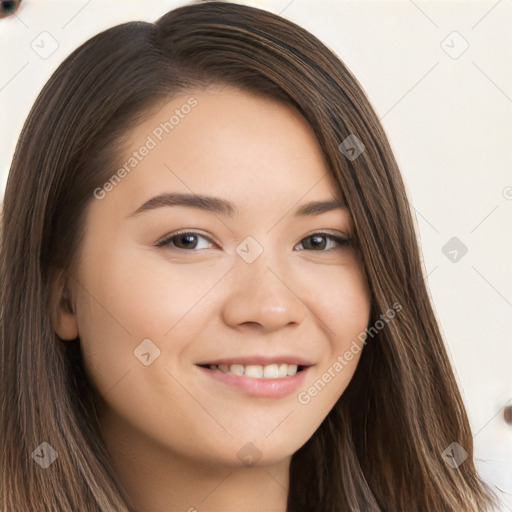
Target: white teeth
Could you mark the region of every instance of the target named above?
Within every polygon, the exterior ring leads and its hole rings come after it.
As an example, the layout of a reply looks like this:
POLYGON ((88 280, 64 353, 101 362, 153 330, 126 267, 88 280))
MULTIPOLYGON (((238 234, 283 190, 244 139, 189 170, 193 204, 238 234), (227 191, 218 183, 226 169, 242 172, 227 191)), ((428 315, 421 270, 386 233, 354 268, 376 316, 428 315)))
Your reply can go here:
POLYGON ((244 373, 244 366, 240 364, 232 364, 230 367, 229 372, 234 374, 237 375, 242 376, 244 373))
POLYGON ((269 379, 282 378, 295 375, 299 367, 295 364, 277 363, 264 366, 262 365, 244 365, 239 363, 228 365, 224 364, 214 365, 210 364, 209 368, 213 370, 219 370, 225 373, 231 373, 239 376, 243 376, 255 378, 265 378, 269 379))
POLYGON ((278 373, 278 377, 280 378, 285 377, 289 374, 287 374, 288 369, 288 365, 283 363, 279 365, 278 373))
POLYGON ((276 364, 270 364, 272 365, 268 365, 263 368, 263 376, 266 378, 278 378, 278 365, 276 364))
POLYGON ((296 374, 298 369, 297 365, 293 364, 289 365, 288 364, 287 374, 288 376, 292 376, 296 374))
POLYGON ((245 367, 244 374, 245 376, 250 377, 260 378, 263 377, 263 367, 260 365, 246 365, 245 367))

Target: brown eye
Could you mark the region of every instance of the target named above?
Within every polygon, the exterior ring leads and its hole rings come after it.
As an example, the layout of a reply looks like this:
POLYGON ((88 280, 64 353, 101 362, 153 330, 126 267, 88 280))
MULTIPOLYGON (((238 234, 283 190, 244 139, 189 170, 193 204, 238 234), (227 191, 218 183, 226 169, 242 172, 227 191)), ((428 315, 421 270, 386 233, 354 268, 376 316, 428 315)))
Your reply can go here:
POLYGON ((306 250, 312 250, 316 252, 327 252, 331 250, 338 249, 342 248, 350 244, 350 238, 334 235, 327 233, 315 233, 307 237, 300 243, 303 244, 306 250), (334 242, 334 247, 331 247, 326 250, 326 246, 328 245, 328 241, 334 242), (309 241, 309 243, 304 243, 304 241, 309 241))
POLYGON ((193 232, 181 232, 179 233, 175 233, 168 236, 156 244, 157 247, 168 247, 169 249, 192 250, 196 250, 200 249, 197 247, 199 239, 209 240, 206 236, 193 232))

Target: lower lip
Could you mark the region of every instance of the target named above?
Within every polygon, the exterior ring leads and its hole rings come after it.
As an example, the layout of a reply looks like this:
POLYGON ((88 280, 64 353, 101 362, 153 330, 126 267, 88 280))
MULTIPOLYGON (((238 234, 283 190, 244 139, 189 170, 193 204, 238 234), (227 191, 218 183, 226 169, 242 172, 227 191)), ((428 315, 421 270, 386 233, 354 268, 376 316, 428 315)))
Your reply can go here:
POLYGON ((253 396, 271 398, 282 398, 296 391, 303 383, 310 367, 306 368, 292 376, 271 379, 240 376, 229 373, 225 373, 219 370, 213 370, 198 366, 201 371, 213 379, 231 387, 238 389, 246 394, 253 396))

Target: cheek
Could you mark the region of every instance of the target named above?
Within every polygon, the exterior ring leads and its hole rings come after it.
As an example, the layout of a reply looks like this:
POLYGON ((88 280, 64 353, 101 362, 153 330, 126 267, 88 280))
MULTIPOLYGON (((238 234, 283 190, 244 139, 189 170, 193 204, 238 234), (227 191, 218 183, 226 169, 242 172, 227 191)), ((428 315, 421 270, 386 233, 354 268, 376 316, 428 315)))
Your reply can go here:
POLYGON ((186 321, 186 317, 198 304, 204 300, 209 292, 230 268, 229 261, 224 266, 218 262, 207 262, 186 264, 174 262, 162 253, 157 253, 153 248, 125 247, 124 250, 114 249, 110 255, 103 256, 98 266, 90 265, 88 273, 85 277, 98 297, 101 297, 102 305, 135 339, 151 337, 162 338, 179 322, 186 321))
POLYGON ((343 348, 347 342, 366 329, 369 319, 371 298, 367 282, 361 269, 356 263, 339 266, 327 271, 323 269, 309 276, 307 285, 309 292, 303 295, 309 300, 306 304, 320 321, 320 326, 324 329, 333 348, 343 348))
POLYGON ((183 315, 194 303, 201 290, 200 283, 206 284, 186 270, 186 266, 176 266, 174 273, 169 272, 171 265, 162 264, 146 251, 138 250, 124 243, 114 241, 100 254, 91 251, 87 260, 82 269, 81 279, 87 291, 84 310, 88 318, 84 320, 84 327, 92 326, 97 332, 102 331, 107 335, 118 334, 114 338, 126 341, 163 336, 173 325, 177 318, 183 315))
POLYGON ((171 366, 171 359, 181 359, 188 350, 189 340, 200 334, 205 322, 202 313, 208 301, 207 295, 229 269, 217 264, 192 265, 171 263, 153 251, 147 251, 111 240, 109 244, 95 244, 94 247, 102 247, 101 253, 90 246, 81 269, 80 277, 81 291, 78 307, 78 325, 84 360, 92 379, 100 390, 107 391, 131 369, 139 370, 141 365, 136 355, 143 340, 151 339, 156 348, 151 348, 158 357, 149 368, 163 368, 171 366), (172 341, 172 351, 168 349, 172 341))
POLYGON ((357 264, 336 267, 332 272, 319 273, 314 281, 317 292, 305 295, 310 299, 307 305, 318 320, 317 324, 323 331, 326 342, 323 346, 322 355, 318 366, 311 375, 298 398, 299 403, 306 405, 317 418, 326 415, 347 387, 354 373, 364 348, 363 337, 370 318, 371 297, 367 282, 361 269, 357 264))

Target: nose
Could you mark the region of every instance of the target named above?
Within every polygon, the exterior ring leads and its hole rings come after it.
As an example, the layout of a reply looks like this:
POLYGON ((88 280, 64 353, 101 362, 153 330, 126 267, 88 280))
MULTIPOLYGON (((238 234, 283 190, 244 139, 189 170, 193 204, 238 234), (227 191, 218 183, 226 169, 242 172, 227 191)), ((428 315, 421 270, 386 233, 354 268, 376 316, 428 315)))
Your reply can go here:
POLYGON ((306 305, 302 302, 300 286, 297 276, 292 276, 291 269, 283 270, 283 265, 279 266, 265 252, 255 261, 250 264, 239 258, 236 262, 230 276, 230 292, 223 304, 222 313, 225 323, 236 329, 245 328, 250 325, 266 332, 275 331, 287 326, 298 326, 305 318, 307 311, 306 305))

